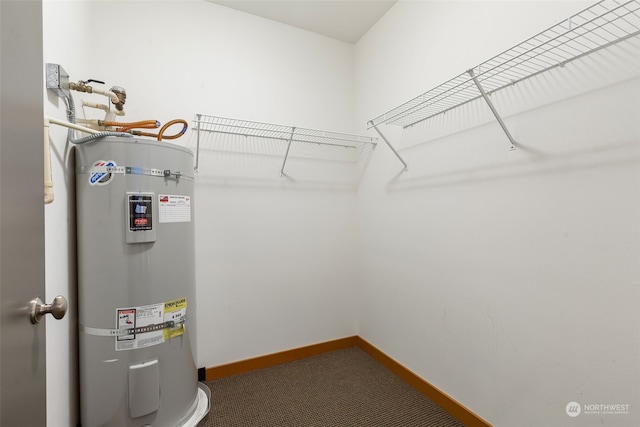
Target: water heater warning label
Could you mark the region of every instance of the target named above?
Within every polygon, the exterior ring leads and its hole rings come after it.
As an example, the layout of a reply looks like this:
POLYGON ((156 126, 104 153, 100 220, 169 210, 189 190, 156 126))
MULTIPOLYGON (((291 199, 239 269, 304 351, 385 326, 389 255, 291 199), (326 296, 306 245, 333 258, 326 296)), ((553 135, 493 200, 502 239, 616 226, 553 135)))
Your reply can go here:
POLYGON ((129 231, 145 231, 154 229, 152 221, 153 216, 152 212, 153 208, 152 199, 152 195, 128 195, 129 211, 129 231))
POLYGON ((179 299, 150 305, 117 309, 117 330, 119 334, 116 338, 116 351, 139 349, 159 344, 184 334, 184 326, 187 304, 186 298, 179 299))
POLYGON ((160 194, 158 197, 158 201, 159 223, 191 222, 191 213, 190 196, 176 195, 166 195, 160 194))
POLYGON ((184 323, 179 322, 186 317, 186 311, 187 305, 186 298, 181 298, 176 300, 170 301, 164 303, 164 318, 165 322, 175 321, 175 326, 164 329, 164 339, 167 340, 182 335, 184 332, 184 323))

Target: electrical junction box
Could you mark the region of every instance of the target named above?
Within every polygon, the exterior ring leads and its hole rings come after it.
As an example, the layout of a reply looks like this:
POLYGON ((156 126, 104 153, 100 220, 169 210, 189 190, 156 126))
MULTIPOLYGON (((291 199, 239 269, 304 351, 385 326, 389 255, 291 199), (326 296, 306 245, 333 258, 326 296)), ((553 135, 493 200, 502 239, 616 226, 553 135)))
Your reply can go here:
POLYGON ((46 88, 53 91, 60 97, 70 98, 69 75, 60 65, 51 63, 46 63, 46 88))

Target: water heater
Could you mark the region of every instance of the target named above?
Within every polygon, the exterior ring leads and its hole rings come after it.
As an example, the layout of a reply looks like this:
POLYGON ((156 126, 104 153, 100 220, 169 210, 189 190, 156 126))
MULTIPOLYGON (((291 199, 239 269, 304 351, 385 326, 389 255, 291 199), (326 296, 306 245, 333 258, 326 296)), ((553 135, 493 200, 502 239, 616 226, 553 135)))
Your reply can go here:
POLYGON ((185 148, 164 142, 140 140, 133 138, 107 137, 76 146, 76 180, 80 391, 81 425, 85 427, 195 426, 208 410, 208 388, 198 382, 195 360, 196 348, 193 171, 193 154, 185 148))

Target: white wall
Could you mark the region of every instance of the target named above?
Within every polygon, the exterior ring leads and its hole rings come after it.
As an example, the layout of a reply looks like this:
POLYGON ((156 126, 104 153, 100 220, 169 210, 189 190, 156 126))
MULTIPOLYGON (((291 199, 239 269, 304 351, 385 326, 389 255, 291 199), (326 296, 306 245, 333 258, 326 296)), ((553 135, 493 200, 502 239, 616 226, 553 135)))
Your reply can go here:
MULTIPOLYGON (((282 147, 268 146, 259 156, 234 152, 233 141, 205 142, 197 184, 198 366, 209 366, 357 333, 497 426, 589 424, 598 418, 569 419, 564 412, 565 403, 638 403, 638 215, 638 107, 629 98, 638 92, 637 66, 621 60, 615 49, 606 62, 587 60, 496 95, 495 100, 521 147, 509 153, 506 139, 481 103, 448 116, 445 131, 425 124, 421 131, 438 136, 432 143, 421 143, 417 136, 398 144, 410 171, 394 180, 402 167, 385 146, 378 147, 357 195, 316 172, 299 180, 278 177, 281 158, 272 155, 282 147)), ((98 1, 86 2, 45 0, 45 62, 61 63, 75 80, 93 78, 128 89, 127 120, 190 118, 199 113, 357 133, 364 133, 366 121, 520 41, 585 6, 575 2, 399 2, 355 47, 205 2, 98 1)), ((56 202, 47 208, 47 301, 60 292, 74 299, 73 224, 64 132, 56 128, 53 135, 56 202)), ((75 312, 48 327, 49 426, 75 426, 75 312)), ((45 102, 47 114, 63 118, 63 108, 52 98, 45 102)), ((607 425, 638 424, 637 418, 608 416, 607 425)), ((401 136, 397 129, 382 129, 396 142, 401 136)), ((301 161, 295 159, 289 166, 295 179, 301 161)), ((328 162, 328 175, 342 171, 335 163, 328 162)), ((178 142, 193 147, 192 133, 178 142)))
MULTIPOLYGON (((65 144, 67 132, 64 128, 51 126, 50 131, 52 171, 55 201, 45 207, 46 301, 52 301, 57 294, 67 298, 69 305, 68 313, 62 320, 46 322, 47 346, 47 425, 54 427, 71 427, 78 423, 78 406, 77 299, 75 252, 75 196, 74 163, 72 150, 65 144)), ((44 62, 60 63, 69 71, 80 69, 82 73, 86 72, 83 52, 91 51, 86 35, 90 30, 89 23, 84 20, 87 4, 80 2, 43 1, 43 34, 44 62)), ((45 115, 66 119, 64 102, 55 96, 45 92, 45 115)))
MULTIPOLYGON (((383 125, 409 165, 409 172, 398 175, 403 166, 385 146, 378 147, 358 193, 363 274, 358 334, 496 426, 639 425, 638 367, 640 327, 638 319, 640 235, 640 127, 638 45, 625 44, 515 86, 492 97, 520 146, 515 152, 508 151, 508 140, 481 101, 421 125, 403 140, 399 131, 383 125), (583 415, 569 419, 564 408, 571 400, 583 404, 631 404, 631 415, 583 415)), ((357 123, 361 124, 384 112, 504 50, 585 7, 582 2, 401 2, 395 5, 358 44, 356 50, 357 123)))
MULTIPOLYGON (((177 117, 190 121, 198 113, 345 132, 354 130, 353 45, 224 8, 205 1, 44 1, 44 61, 61 64, 75 81, 93 78, 127 89, 126 121, 157 119, 164 123, 177 117)), ((301 160, 293 157, 288 167, 290 178, 279 176, 281 158, 271 156, 264 169, 261 155, 240 155, 206 141, 196 187, 198 367, 206 367, 355 334, 356 325, 353 307, 357 265, 353 261, 356 247, 355 200, 353 189, 324 180, 318 174, 302 177, 296 174, 301 160)), ((75 282, 72 188, 73 183, 63 129, 52 129, 56 201, 46 208, 47 246, 47 300, 59 293, 68 296, 73 307, 75 282)), ((75 426, 77 407, 75 337, 78 316, 73 310, 65 320, 48 324, 48 426, 75 426)), ((46 114, 64 119, 64 105, 47 93, 46 114)), ((104 102, 103 97, 73 93, 80 113, 80 99, 104 102)), ((328 161, 323 173, 341 172, 339 162, 328 161)), ((176 143, 195 147, 192 131, 176 143)), ((102 118, 102 114, 86 110, 87 117, 102 118)))

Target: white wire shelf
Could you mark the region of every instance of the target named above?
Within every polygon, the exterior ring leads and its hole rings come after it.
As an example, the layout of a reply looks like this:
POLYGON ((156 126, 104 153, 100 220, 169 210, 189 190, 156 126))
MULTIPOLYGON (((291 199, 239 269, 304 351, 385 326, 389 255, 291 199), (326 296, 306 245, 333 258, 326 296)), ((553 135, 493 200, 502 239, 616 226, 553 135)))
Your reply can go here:
POLYGON ((283 146, 287 149, 282 153, 283 158, 280 174, 283 177, 285 167, 290 154, 292 143, 299 143, 312 144, 329 148, 334 147, 354 151, 350 157, 358 159, 358 153, 370 153, 377 143, 377 138, 336 132, 274 124, 201 114, 195 114, 193 129, 196 133, 196 170, 199 165, 200 144, 203 134, 211 134, 232 135, 251 138, 253 140, 276 140, 283 141, 283 146))
POLYGON ((369 121, 368 128, 383 124, 399 125, 406 128, 479 98, 484 97, 512 142, 514 142, 486 95, 589 54, 640 34, 640 0, 604 0, 582 11, 467 71, 391 110, 369 121))
POLYGON ((213 132, 280 140, 330 145, 335 146, 349 148, 356 148, 363 144, 376 144, 376 138, 319 130, 243 120, 198 114, 194 121, 197 129, 206 132, 213 132))

